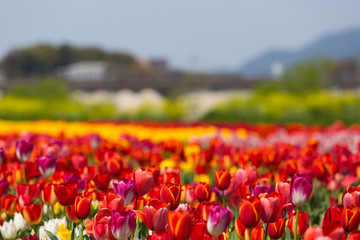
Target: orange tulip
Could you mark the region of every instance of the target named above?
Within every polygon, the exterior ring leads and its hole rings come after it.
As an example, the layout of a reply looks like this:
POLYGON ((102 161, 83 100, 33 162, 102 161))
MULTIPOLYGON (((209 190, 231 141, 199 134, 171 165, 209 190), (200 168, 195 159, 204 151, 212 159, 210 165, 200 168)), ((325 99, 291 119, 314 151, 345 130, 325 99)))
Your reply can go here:
POLYGON ((195 195, 196 197, 200 202, 204 201, 208 201, 210 199, 211 193, 210 184, 202 182, 199 182, 196 187, 195 190, 195 195))
POLYGON ((341 224, 344 229, 348 232, 350 232, 358 228, 358 227, 360 223, 360 208, 355 206, 356 205, 348 205, 344 208, 341 219, 341 224))
POLYGON ((36 203, 31 203, 26 205, 25 205, 22 210, 22 214, 27 223, 31 226, 34 225, 36 225, 41 221, 42 217, 42 203, 39 203, 39 205, 34 204, 36 203))
POLYGON ((16 208, 16 197, 14 195, 10 194, 9 194, 5 196, 2 203, 2 208, 6 214, 11 215, 9 216, 14 216, 14 215, 16 208))
POLYGON ((216 187, 220 190, 225 190, 229 187, 231 179, 231 175, 229 171, 227 170, 217 170, 219 171, 214 170, 215 184, 216 187))
POLYGON ((45 184, 41 192, 41 198, 44 203, 48 205, 53 205, 57 202, 57 198, 55 192, 55 185, 53 184, 45 184))
POLYGON ((179 184, 169 183, 167 184, 162 186, 161 190, 160 191, 160 199, 165 202, 170 204, 170 210, 174 210, 178 207, 180 202, 181 192, 180 186, 179 184))
POLYGON ((77 196, 75 200, 75 216, 79 219, 83 220, 87 218, 89 216, 91 208, 91 196, 90 198, 77 196))
POLYGON ((258 197, 246 196, 242 201, 240 205, 239 212, 239 217, 241 221, 246 228, 253 228, 257 226, 260 220, 261 210, 261 203, 259 198, 258 197))
POLYGON ((188 213, 180 210, 181 211, 174 211, 169 213, 168 218, 168 229, 170 237, 171 240, 185 240, 189 239, 193 229, 193 223, 192 219, 188 213))
POLYGON ((285 231, 285 219, 282 217, 280 217, 277 221, 269 224, 268 231, 268 235, 271 237, 269 238, 277 239, 283 236, 283 235, 285 231))

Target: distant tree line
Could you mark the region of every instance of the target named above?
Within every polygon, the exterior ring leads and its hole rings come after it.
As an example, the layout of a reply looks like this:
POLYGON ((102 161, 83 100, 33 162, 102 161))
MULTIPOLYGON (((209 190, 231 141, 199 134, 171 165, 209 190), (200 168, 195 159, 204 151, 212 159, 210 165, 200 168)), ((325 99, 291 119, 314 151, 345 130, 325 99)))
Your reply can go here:
POLYGON ((49 44, 38 44, 29 47, 12 50, 0 61, 0 67, 7 77, 11 78, 16 77, 39 76, 53 74, 57 68, 79 61, 102 61, 126 68, 131 68, 137 65, 136 59, 130 54, 122 52, 108 52, 96 47, 77 47, 66 44, 58 46, 54 46, 49 44))

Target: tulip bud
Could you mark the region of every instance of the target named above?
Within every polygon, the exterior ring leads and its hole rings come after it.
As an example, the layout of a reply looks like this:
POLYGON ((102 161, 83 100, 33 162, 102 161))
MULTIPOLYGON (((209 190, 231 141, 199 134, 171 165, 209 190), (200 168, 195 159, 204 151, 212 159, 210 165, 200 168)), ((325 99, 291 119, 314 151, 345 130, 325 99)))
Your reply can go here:
POLYGON ((335 223, 336 222, 340 222, 343 210, 343 206, 331 206, 325 213, 322 222, 322 226, 329 224, 335 223))
POLYGON ((290 212, 289 213, 289 218, 287 226, 289 229, 292 235, 294 235, 295 229, 297 227, 297 237, 300 238, 302 238, 303 237, 305 232, 309 226, 309 216, 306 212, 302 212, 300 209, 299 212, 298 226, 297 226, 296 225, 296 211, 294 210, 290 212))
POLYGON ((264 197, 260 198, 262 209, 261 214, 261 218, 264 222, 269 223, 276 222, 280 215, 282 210, 281 195, 278 193, 274 192, 269 195, 265 193, 264 197))
POLYGON ((58 199, 59 203, 63 205, 64 206, 69 206, 73 204, 74 204, 76 196, 77 196, 77 184, 75 183, 65 183, 61 184, 55 185, 55 193, 58 199))
POLYGON ((304 174, 300 174, 296 173, 293 177, 291 181, 290 192, 292 201, 297 207, 301 207, 305 205, 312 193, 313 186, 312 185, 312 180, 308 175, 304 174))
POLYGON ((180 210, 181 211, 173 211, 169 213, 168 218, 168 230, 170 237, 171 240, 178 240, 189 239, 193 229, 193 223, 192 219, 188 213, 180 210))
POLYGON ((25 205, 22 210, 22 214, 28 225, 33 226, 31 225, 36 225, 41 221, 42 215, 42 203, 39 203, 39 205, 36 205, 35 203, 31 203, 25 205))
POLYGON ((91 198, 77 196, 75 200, 75 216, 79 219, 83 220, 85 219, 89 216, 91 208, 91 198))
POLYGON ((45 177, 49 177, 53 175, 56 169, 58 162, 58 161, 57 157, 51 156, 41 156, 43 157, 36 158, 36 162, 37 162, 40 173, 45 177))
POLYGON ((202 182, 200 182, 196 185, 195 190, 195 195, 197 199, 201 202, 204 201, 208 201, 210 199, 211 193, 210 184, 202 182))
POLYGON ((358 227, 360 223, 360 208, 355 206, 356 205, 348 205, 344 208, 341 219, 341 224, 344 229, 348 232, 350 232, 358 228, 358 227))
POLYGON ((57 198, 55 192, 55 185, 53 184, 45 184, 41 192, 41 198, 44 203, 48 205, 53 205, 57 202, 57 198))
POLYGON ((119 195, 124 199, 125 205, 127 205, 131 204, 135 197, 136 186, 134 182, 125 178, 121 181, 119 183, 113 182, 114 191, 115 195, 119 195))
POLYGON ((142 196, 149 192, 149 191, 152 187, 154 182, 154 178, 153 178, 152 174, 140 168, 133 172, 133 179, 131 179, 135 182, 136 186, 136 190, 137 196, 142 196))
POLYGON ((34 145, 31 141, 23 140, 21 140, 16 143, 16 155, 19 160, 24 163, 25 162, 29 159, 32 153, 34 145))
POLYGON ((225 170, 217 170, 219 171, 214 170, 215 186, 220 190, 225 190, 229 187, 231 179, 231 175, 229 171, 225 170))
POLYGON ((239 213, 239 217, 241 221, 246 228, 253 228, 257 226, 260 220, 261 210, 261 203, 259 198, 257 197, 248 196, 244 198, 240 204, 239 213))
POLYGON ((174 210, 179 206, 181 194, 181 190, 179 184, 169 183, 167 184, 162 186, 161 190, 160 191, 160 199, 165 202, 170 204, 170 210, 174 210))
POLYGON ((233 215, 231 211, 227 206, 222 208, 218 205, 215 205, 210 208, 209 214, 207 222, 207 229, 210 234, 214 237, 218 236, 227 229, 229 225, 233 218, 233 215))
POLYGON ((2 201, 2 206, 1 206, 5 213, 11 216, 15 216, 14 215, 16 208, 16 197, 14 195, 10 194, 9 194, 5 196, 2 201))
POLYGON ((185 202, 190 204, 195 202, 196 201, 195 190, 194 186, 187 184, 188 185, 183 185, 184 189, 184 199, 183 199, 185 202))
POLYGON ((276 222, 270 223, 269 224, 268 231, 268 235, 273 239, 278 239, 282 237, 285 231, 285 219, 282 217, 280 217, 276 222))
POLYGON ((276 183, 275 187, 275 191, 281 194, 282 198, 282 206, 287 205, 283 208, 287 211, 292 210, 294 207, 294 205, 292 204, 293 206, 289 206, 286 204, 292 203, 291 197, 290 192, 290 181, 284 181, 282 182, 276 183))
POLYGON ((107 172, 103 173, 98 173, 93 180, 94 180, 95 185, 98 189, 102 191, 108 189, 110 181, 111 181, 111 177, 109 173, 107 172))
POLYGON ((115 239, 120 240, 126 240, 130 235, 134 229, 135 228, 136 220, 136 215, 134 211, 125 211, 117 212, 113 211, 112 216, 110 222, 110 227, 113 235, 115 239))

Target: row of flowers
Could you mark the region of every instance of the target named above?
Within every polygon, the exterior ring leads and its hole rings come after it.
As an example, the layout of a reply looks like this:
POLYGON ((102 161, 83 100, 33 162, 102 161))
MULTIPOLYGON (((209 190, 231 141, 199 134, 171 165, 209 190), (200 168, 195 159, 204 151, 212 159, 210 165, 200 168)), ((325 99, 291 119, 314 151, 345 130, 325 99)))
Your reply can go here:
MULTIPOLYGON (((4 134, 0 136, 0 191, 1 199, 0 232, 3 239, 124 239, 285 239, 360 239, 360 186, 356 187, 360 173, 360 155, 357 150, 357 129, 337 125, 330 128, 293 127, 289 128, 278 126, 256 127, 246 126, 246 135, 228 138, 221 134, 221 128, 211 127, 215 134, 192 137, 187 140, 172 138, 172 130, 177 124, 169 126, 167 139, 142 138, 124 133, 117 137, 92 133, 74 136, 41 134, 31 132, 4 134), (306 140, 301 144, 294 143, 294 136, 306 140)), ((181 129, 198 127, 180 125, 181 129)), ((149 125, 149 129, 159 127, 149 125)))

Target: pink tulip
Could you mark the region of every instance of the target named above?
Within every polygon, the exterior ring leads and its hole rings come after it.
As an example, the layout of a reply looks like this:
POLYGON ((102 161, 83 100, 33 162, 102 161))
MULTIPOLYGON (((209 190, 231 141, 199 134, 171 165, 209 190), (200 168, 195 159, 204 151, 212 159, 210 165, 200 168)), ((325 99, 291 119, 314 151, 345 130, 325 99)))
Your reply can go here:
POLYGON ((143 212, 137 211, 136 210, 137 215, 141 218, 150 230, 155 231, 163 231, 167 225, 168 223, 168 219, 169 209, 167 208, 167 204, 158 200, 154 199, 147 205, 143 208, 143 212))
POLYGON ((105 240, 109 238, 109 224, 111 217, 111 211, 108 209, 100 209, 96 215, 95 215, 92 229, 92 233, 95 239, 96 240, 105 240))
POLYGON ((136 186, 136 192, 138 196, 142 196, 146 194, 152 188, 154 181, 154 179, 151 173, 140 168, 133 172, 133 181, 135 182, 136 186))
POLYGON ((277 192, 281 194, 282 196, 282 206, 287 205, 283 208, 287 211, 291 210, 295 207, 294 206, 292 203, 290 192, 290 181, 284 181, 282 182, 276 183, 275 190, 277 192))
POLYGON ((222 208, 220 205, 215 205, 210 208, 209 215, 207 221, 207 229, 210 234, 214 237, 218 236, 225 231, 228 227, 233 218, 233 215, 231 211, 227 206, 222 208))
POLYGON ((113 210, 112 215, 110 222, 110 227, 113 235, 115 239, 120 240, 126 240, 130 235, 134 229, 135 228, 136 220, 136 215, 134 211, 124 211, 118 212, 114 211, 113 210))

